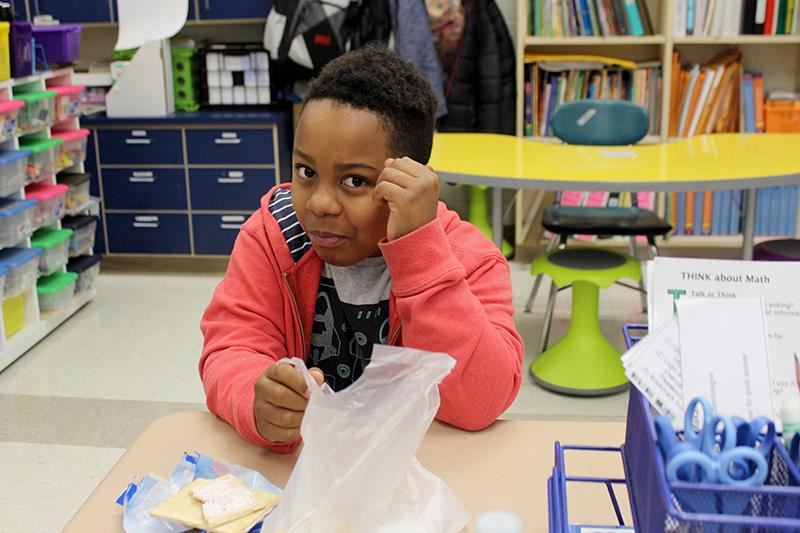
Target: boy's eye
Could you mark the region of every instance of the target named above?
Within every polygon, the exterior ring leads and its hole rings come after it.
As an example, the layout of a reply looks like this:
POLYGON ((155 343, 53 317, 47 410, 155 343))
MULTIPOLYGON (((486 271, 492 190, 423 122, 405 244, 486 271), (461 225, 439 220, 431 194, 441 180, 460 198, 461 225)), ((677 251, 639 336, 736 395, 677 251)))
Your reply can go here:
POLYGON ((367 180, 358 176, 351 176, 346 178, 343 182, 346 186, 353 188, 358 188, 366 186, 369 182, 367 180))
POLYGON ((309 179, 315 177, 315 171, 309 167, 301 165, 297 165, 296 170, 298 177, 303 178, 309 179))

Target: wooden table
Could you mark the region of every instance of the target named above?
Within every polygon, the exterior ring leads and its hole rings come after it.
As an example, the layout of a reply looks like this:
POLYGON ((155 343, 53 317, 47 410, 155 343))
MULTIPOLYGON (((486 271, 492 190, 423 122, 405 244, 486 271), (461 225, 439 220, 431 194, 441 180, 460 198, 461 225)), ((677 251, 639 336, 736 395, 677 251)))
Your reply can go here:
POLYGON ((492 216, 493 240, 500 247, 502 242, 502 188, 556 191, 574 190, 634 192, 639 191, 668 192, 743 189, 747 192, 743 226, 743 259, 752 259, 755 221, 755 188, 800 184, 800 159, 796 155, 800 147, 800 133, 754 134, 723 134, 701 135, 670 142, 619 147, 570 145, 538 142, 508 135, 469 133, 439 133, 435 135, 430 163, 444 181, 493 187, 492 216))
MULTIPOLYGON (((445 480, 475 517, 483 511, 502 509, 513 511, 522 518, 525 532, 546 532, 548 527, 548 504, 546 483, 553 466, 553 443, 557 440, 571 444, 619 445, 624 439, 624 422, 500 421, 482 432, 470 433, 434 422, 416 455, 428 469, 445 480)), ((67 525, 65 532, 84 533, 88 531, 117 532, 122 531, 122 508, 114 502, 135 474, 154 473, 166 478, 184 452, 199 451, 207 455, 258 470, 278 486, 285 486, 299 452, 288 455, 278 455, 244 441, 230 426, 209 413, 187 412, 169 415, 153 422, 120 459, 67 525)), ((569 489, 570 520, 585 523, 614 523, 604 486, 569 489)), ((622 466, 618 462, 598 460, 596 456, 570 456, 567 473, 614 477, 622 477, 622 466)))

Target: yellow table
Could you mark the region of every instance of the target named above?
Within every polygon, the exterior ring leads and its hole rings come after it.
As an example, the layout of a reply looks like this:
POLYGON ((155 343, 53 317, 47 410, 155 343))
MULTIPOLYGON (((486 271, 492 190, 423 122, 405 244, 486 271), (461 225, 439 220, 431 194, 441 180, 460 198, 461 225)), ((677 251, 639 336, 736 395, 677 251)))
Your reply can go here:
POLYGON ((661 192, 730 189, 746 189, 746 205, 743 229, 743 259, 752 259, 755 216, 755 188, 800 184, 800 134, 721 134, 697 136, 667 143, 618 147, 584 146, 544 143, 507 135, 466 133, 440 133, 435 135, 432 157, 430 163, 444 181, 476 185, 485 185, 493 188, 492 228, 495 243, 501 242, 501 196, 503 188, 553 190, 624 191, 650 191, 661 192))

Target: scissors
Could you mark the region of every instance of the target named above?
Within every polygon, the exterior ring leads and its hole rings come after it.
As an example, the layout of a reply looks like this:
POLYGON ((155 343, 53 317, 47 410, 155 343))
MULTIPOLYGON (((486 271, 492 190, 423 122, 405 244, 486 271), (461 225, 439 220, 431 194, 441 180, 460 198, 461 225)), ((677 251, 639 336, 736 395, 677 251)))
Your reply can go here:
POLYGON ((736 421, 730 417, 715 415, 708 398, 698 397, 689 402, 684 417, 684 441, 679 440, 669 420, 664 417, 657 417, 655 421, 657 441, 666 462, 666 475, 670 482, 681 481, 746 486, 762 485, 766 480, 768 472, 768 458, 774 445, 775 433, 774 423, 764 418, 759 418, 748 424, 740 419, 736 421), (700 423, 699 428, 695 430, 694 420, 696 415, 700 423), (703 411, 699 415, 698 408, 703 411))
POLYGON ((800 468, 800 432, 795 432, 790 442, 789 449, 789 454, 791 459, 798 468, 800 468))

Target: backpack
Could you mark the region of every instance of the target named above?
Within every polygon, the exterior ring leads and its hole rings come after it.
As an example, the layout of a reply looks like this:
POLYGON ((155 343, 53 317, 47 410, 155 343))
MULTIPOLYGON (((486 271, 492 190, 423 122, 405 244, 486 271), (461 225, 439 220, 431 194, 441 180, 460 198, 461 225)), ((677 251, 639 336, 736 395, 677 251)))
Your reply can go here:
POLYGON ((317 75, 325 64, 344 53, 374 41, 388 43, 391 30, 391 19, 388 0, 275 0, 265 22, 264 47, 270 54, 273 66, 281 73, 292 79, 309 79, 317 75))

